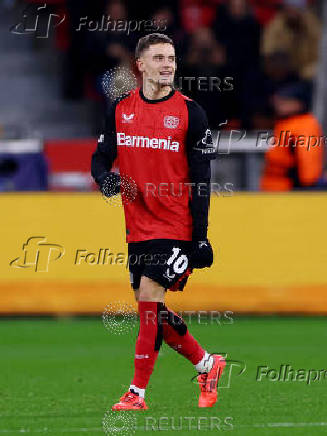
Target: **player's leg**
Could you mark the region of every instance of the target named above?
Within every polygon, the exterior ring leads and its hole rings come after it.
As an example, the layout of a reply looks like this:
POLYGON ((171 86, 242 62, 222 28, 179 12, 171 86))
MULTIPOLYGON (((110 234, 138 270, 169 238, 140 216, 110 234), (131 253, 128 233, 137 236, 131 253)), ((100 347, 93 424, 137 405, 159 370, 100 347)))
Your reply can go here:
POLYGON ((135 293, 135 297, 138 303, 138 309, 140 320, 140 326, 135 348, 135 360, 134 358, 135 369, 134 376, 128 392, 123 396, 119 402, 113 406, 113 410, 139 410, 147 408, 144 401, 145 390, 152 372, 162 341, 162 328, 159 324, 159 313, 164 300, 165 288, 155 281, 146 276, 142 275, 143 265, 137 262, 137 257, 141 254, 147 254, 148 244, 143 244, 129 244, 130 252, 137 254, 130 263, 130 273, 131 283, 135 293))
MULTIPOLYGON (((168 345, 178 353, 190 361, 194 366, 195 370, 199 373, 198 380, 200 391, 200 395, 198 403, 199 407, 211 407, 217 402, 217 384, 220 377, 225 366, 225 361, 220 355, 211 355, 205 350, 201 346, 190 333, 186 324, 182 317, 168 308, 166 305, 162 304, 160 310, 160 317, 159 321, 162 328, 163 339, 168 345)), ((137 301, 139 297, 139 290, 134 294, 137 301)), ((130 385, 130 389, 136 391, 135 386, 130 385)))
MULTIPOLYGON (((144 330, 144 339, 152 342, 148 349, 153 349, 154 336, 156 330, 158 335, 164 339, 167 344, 190 361, 194 365, 197 372, 202 373, 208 376, 215 366, 216 357, 212 356, 205 350, 201 346, 190 333, 184 320, 175 313, 167 308, 164 303, 165 290, 171 287, 183 277, 189 266, 189 252, 190 244, 184 241, 162 240, 152 242, 150 252, 154 257, 160 258, 164 254, 165 262, 145 266, 144 273, 147 277, 142 277, 138 298, 139 300, 140 324, 142 327, 142 321, 141 316, 144 317, 143 323, 151 322, 144 330), (153 320, 157 319, 158 323, 152 323, 149 317, 150 313, 153 320)), ((139 361, 135 360, 136 375, 140 372, 136 369, 143 367, 143 379, 134 379, 132 383, 137 388, 141 383, 144 388, 151 374, 155 360, 160 348, 157 348, 149 361, 139 361)), ((137 348, 139 341, 142 343, 142 336, 141 332, 138 339, 137 348)), ((145 392, 142 390, 136 389, 141 395, 145 392)))
MULTIPOLYGON (((138 302, 140 291, 140 287, 141 279, 144 268, 144 255, 147 251, 147 243, 138 242, 140 243, 128 243, 128 256, 129 264, 130 282, 132 287, 134 291, 136 301, 138 302)), ((113 405, 112 410, 143 410, 148 408, 145 404, 144 399, 137 394, 129 390, 121 397, 119 402, 113 405)), ((133 388, 132 384, 129 388, 133 388)))
MULTIPOLYGON (((161 322, 163 333, 163 338, 168 345, 189 360, 196 368, 199 372, 203 372, 210 368, 213 360, 200 345, 189 332, 186 323, 182 318, 162 304, 161 307, 161 322)), ((164 241, 158 241, 156 248, 160 255, 164 254, 167 261, 160 266, 156 270, 148 269, 148 274, 152 276, 156 274, 162 285, 167 289, 175 288, 175 284, 179 282, 185 275, 188 270, 191 245, 190 241, 166 240, 164 241)), ((188 277, 183 282, 184 287, 188 277)), ((181 286, 180 290, 184 289, 181 286)))
MULTIPOLYGON (((194 366, 196 371, 199 373, 198 380, 200 386, 201 394, 199 400, 199 407, 210 407, 217 401, 217 383, 225 366, 225 362, 221 355, 210 355, 196 340, 190 333, 184 320, 177 314, 164 305, 161 310, 162 318, 163 339, 170 347, 189 360, 194 366)), ((185 241, 173 241, 172 252, 170 265, 170 269, 166 271, 165 275, 169 278, 173 277, 171 284, 168 288, 174 290, 178 289, 182 291, 188 279, 190 246, 190 243, 185 241)))
POLYGON ((221 372, 222 363, 219 356, 210 356, 193 337, 188 331, 185 321, 164 305, 164 298, 166 289, 171 287, 184 273, 188 265, 188 261, 183 250, 178 252, 179 241, 166 241, 158 241, 152 246, 152 251, 168 254, 167 260, 174 258, 174 262, 147 266, 142 270, 146 275, 140 276, 140 269, 130 268, 132 285, 135 291, 135 297, 138 302, 140 318, 140 329, 136 344, 135 363, 135 374, 129 392, 125 394, 127 398, 122 397, 121 402, 114 406, 114 410, 139 409, 147 408, 144 402, 145 389, 151 375, 163 338, 169 346, 188 359, 194 365, 196 370, 201 373, 199 382, 201 390, 201 394, 199 402, 199 407, 210 407, 216 402, 215 394, 212 390, 213 383, 217 387, 217 381, 221 372))
POLYGON ((137 291, 139 318, 140 316, 140 326, 135 348, 135 358, 134 362, 135 368, 134 376, 130 388, 131 391, 144 398, 146 387, 148 383, 154 367, 162 341, 162 327, 160 323, 160 312, 162 308, 165 293, 165 289, 155 281, 145 276, 142 276, 138 293, 137 291))
POLYGON ((140 286, 136 291, 135 297, 138 301, 138 307, 140 323, 139 331, 136 343, 134 365, 135 369, 134 376, 128 391, 113 407, 113 410, 138 410, 147 409, 144 399, 146 387, 148 383, 154 367, 162 341, 162 327, 159 322, 160 318, 160 311, 163 304, 165 289, 157 283, 148 277, 142 276, 140 282, 140 286))
POLYGON ((190 333, 184 319, 164 305, 161 315, 162 317, 163 339, 170 347, 190 361, 198 372, 204 372, 211 368, 212 361, 212 357, 207 353, 190 333))
MULTIPOLYGON (((199 373, 198 380, 201 393, 199 399, 199 407, 211 407, 217 402, 217 384, 220 377, 225 366, 225 361, 220 355, 211 355, 205 350, 201 346, 190 333, 186 324, 182 317, 168 308, 162 303, 160 311, 160 317, 159 321, 162 328, 163 339, 168 345, 178 353, 190 361, 194 366, 195 370, 199 373)), ((139 297, 139 290, 134 295, 138 302, 139 297)), ((130 389, 136 388, 131 385, 130 389)))
POLYGON ((200 388, 199 407, 211 407, 217 402, 217 385, 226 364, 222 356, 214 354, 210 354, 205 350, 201 346, 197 341, 190 333, 186 324, 182 317, 165 306, 162 310, 162 320, 163 338, 166 343, 178 353, 186 358, 193 364, 195 369, 199 374, 197 378, 200 388))

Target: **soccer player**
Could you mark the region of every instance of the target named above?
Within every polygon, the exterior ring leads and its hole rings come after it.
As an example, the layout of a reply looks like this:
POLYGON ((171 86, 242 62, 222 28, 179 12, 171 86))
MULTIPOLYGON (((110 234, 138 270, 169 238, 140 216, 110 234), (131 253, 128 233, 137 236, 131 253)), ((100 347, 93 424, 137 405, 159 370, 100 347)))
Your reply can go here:
POLYGON ((138 303, 140 326, 135 349, 134 376, 129 389, 111 409, 116 410, 143 410, 148 408, 144 400, 145 390, 154 367, 162 340, 192 363, 199 374, 197 378, 200 388, 199 407, 212 407, 217 400, 217 384, 226 363, 222 356, 208 353, 189 332, 184 320, 164 305, 166 290, 183 290, 190 272, 195 268, 211 267, 213 260, 213 250, 207 238, 208 216, 210 197, 210 160, 216 157, 205 112, 197 103, 174 89, 173 84, 176 67, 174 43, 166 34, 153 33, 139 39, 136 49, 136 62, 143 79, 142 87, 133 90, 115 101, 106 117, 104 134, 100 135, 97 148, 92 157, 92 175, 103 193, 108 196, 121 192, 125 215, 131 283, 138 303), (129 179, 137 188, 136 197, 131 199, 128 195, 129 179), (120 175, 111 171, 113 163, 117 157, 120 175))

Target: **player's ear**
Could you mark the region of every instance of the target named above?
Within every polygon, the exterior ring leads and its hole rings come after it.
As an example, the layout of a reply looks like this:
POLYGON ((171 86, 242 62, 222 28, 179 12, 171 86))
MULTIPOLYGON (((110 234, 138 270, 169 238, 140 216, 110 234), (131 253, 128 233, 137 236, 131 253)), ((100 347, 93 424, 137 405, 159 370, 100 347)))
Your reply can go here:
POLYGON ((136 60, 136 64, 139 71, 142 72, 144 71, 144 64, 140 58, 137 58, 136 60))

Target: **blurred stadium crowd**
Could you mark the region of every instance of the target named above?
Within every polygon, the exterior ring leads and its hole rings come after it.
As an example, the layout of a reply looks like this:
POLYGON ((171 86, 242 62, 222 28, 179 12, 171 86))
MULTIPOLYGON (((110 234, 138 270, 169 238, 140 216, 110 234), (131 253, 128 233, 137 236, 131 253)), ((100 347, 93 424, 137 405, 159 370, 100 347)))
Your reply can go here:
POLYGON ((134 67, 134 49, 138 38, 146 33, 142 21, 147 20, 148 26, 164 31, 175 40, 178 58, 177 85, 181 87, 183 92, 195 99, 206 109, 211 127, 216 129, 218 124, 228 119, 231 126, 253 129, 272 128, 273 111, 271 97, 276 90, 286 84, 300 80, 311 81, 315 76, 318 57, 318 44, 321 32, 321 26, 312 1, 300 0, 190 0, 151 2, 146 1, 126 3, 120 0, 98 1, 67 1, 60 6, 66 8, 69 19, 65 26, 58 27, 57 46, 66 52, 62 87, 65 98, 87 98, 102 103, 104 98, 101 82, 104 72, 114 67, 123 65, 132 69, 137 74, 134 67), (178 81, 178 77, 218 77, 222 84, 227 77, 233 88, 213 87, 210 93, 205 87, 186 80, 178 81), (114 30, 114 22, 134 20, 139 23, 138 30, 127 33, 123 26, 114 30), (103 16, 109 16, 112 22, 112 29, 108 32, 95 30, 94 22, 100 23, 103 16), (90 27, 80 24, 81 17, 86 17, 90 27))
MULTIPOLYGON (((304 128, 305 134, 321 136, 323 132, 311 113, 314 89, 319 61, 319 45, 322 35, 322 25, 320 17, 323 2, 315 0, 170 0, 129 2, 118 0, 48 0, 46 14, 52 13, 58 18, 65 17, 64 21, 53 29, 52 47, 60 60, 61 66, 57 78, 62 102, 88 102, 92 109, 89 132, 94 137, 100 133, 103 127, 104 114, 112 96, 108 100, 103 87, 103 76, 108 71, 116 71, 110 79, 123 89, 127 82, 140 80, 134 61, 134 50, 138 39, 148 33, 165 32, 175 41, 177 57, 177 70, 175 87, 198 102, 206 110, 211 129, 218 129, 220 125, 226 124, 225 130, 242 129, 249 132, 276 130, 276 117, 294 115, 301 117, 293 120, 292 128, 304 128), (123 78, 118 71, 125 71, 123 78)), ((290 179, 289 174, 299 163, 292 151, 268 154, 261 189, 287 190, 295 186, 311 186, 321 179, 324 164, 323 147, 304 154, 302 160, 305 164, 290 181, 275 185, 275 179, 271 184, 269 177, 281 169, 273 166, 276 161, 284 168, 285 176, 290 179), (299 183, 299 171, 303 171, 305 183, 299 183)), ((56 172, 84 173, 80 186, 84 187, 91 152, 95 141, 67 143, 57 152, 58 142, 52 144, 49 136, 45 145, 45 150, 52 173, 56 172), (83 153, 74 151, 83 148, 83 153)), ((236 182, 236 189, 259 189, 259 175, 254 178, 250 174, 262 172, 262 152, 260 159, 245 170, 231 169, 232 159, 221 163, 222 173, 214 172, 217 179, 233 173, 247 172, 243 181, 236 182), (245 181, 252 177, 251 184, 245 181)), ((20 0, 21 5, 36 7, 44 4, 38 0, 20 0)), ((14 4, 15 0, 6 0, 7 5, 14 4)), ((281 128, 289 128, 286 123, 281 128)))

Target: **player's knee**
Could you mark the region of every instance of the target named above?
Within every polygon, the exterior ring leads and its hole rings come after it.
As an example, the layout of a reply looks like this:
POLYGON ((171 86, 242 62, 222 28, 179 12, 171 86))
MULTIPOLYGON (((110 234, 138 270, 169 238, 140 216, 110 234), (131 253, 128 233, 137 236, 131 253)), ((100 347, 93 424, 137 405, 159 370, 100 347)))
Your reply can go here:
POLYGON ((140 301, 154 301, 152 302, 158 301, 158 293, 156 290, 152 289, 140 289, 140 291, 138 299, 140 301))
POLYGON ((181 317, 176 317, 179 318, 178 323, 173 326, 173 327, 180 336, 182 336, 186 335, 187 331, 187 326, 181 317))
POLYGON ((148 277, 142 276, 139 291, 139 301, 163 301, 164 299, 165 289, 157 283, 148 277))
POLYGON ((167 323, 181 336, 182 336, 186 335, 187 331, 187 326, 182 317, 171 311, 166 308, 165 307, 167 315, 167 323))

